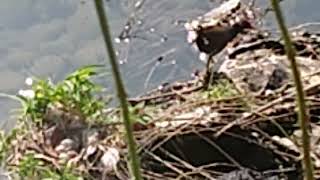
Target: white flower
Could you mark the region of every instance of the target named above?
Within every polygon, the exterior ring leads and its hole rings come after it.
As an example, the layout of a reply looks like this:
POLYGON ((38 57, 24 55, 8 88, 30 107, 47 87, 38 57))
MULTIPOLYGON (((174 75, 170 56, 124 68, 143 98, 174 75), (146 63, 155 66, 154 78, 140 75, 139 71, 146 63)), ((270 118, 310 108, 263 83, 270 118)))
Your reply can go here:
POLYGON ((33 79, 29 77, 28 78, 27 77, 25 81, 26 85, 31 86, 33 83, 33 79))
POLYGON ((35 97, 35 92, 33 90, 29 89, 27 90, 19 90, 18 94, 24 97, 31 99, 35 97))

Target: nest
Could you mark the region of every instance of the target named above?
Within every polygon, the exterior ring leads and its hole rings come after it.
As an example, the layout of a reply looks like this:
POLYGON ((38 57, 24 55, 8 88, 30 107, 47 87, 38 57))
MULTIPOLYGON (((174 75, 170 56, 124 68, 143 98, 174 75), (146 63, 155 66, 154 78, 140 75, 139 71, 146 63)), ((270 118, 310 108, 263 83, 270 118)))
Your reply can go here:
MULTIPOLYGON (((134 131, 140 155, 143 175, 145 179, 229 179, 233 177, 240 179, 247 177, 258 179, 302 179, 300 140, 301 134, 297 122, 295 107, 295 94, 282 91, 271 96, 241 97, 234 97, 208 100, 197 96, 203 90, 192 88, 190 81, 185 87, 179 90, 174 90, 182 87, 182 83, 171 85, 167 93, 162 92, 164 96, 158 94, 156 98, 150 94, 141 99, 146 106, 152 104, 157 106, 150 122, 146 124, 134 123, 134 131)), ((91 127, 85 125, 81 128, 66 127, 67 131, 56 131, 60 128, 57 124, 50 127, 37 128, 33 126, 30 131, 11 143, 13 148, 7 161, 11 167, 17 166, 22 157, 31 152, 35 154, 35 158, 41 160, 58 171, 64 168, 64 163, 73 168, 80 174, 86 174, 87 179, 128 179, 130 174, 127 168, 127 147, 123 140, 124 131, 121 126, 113 124, 91 127), (57 139, 57 135, 61 135, 54 146, 52 139, 57 139), (72 146, 68 147, 68 141, 72 141, 72 146)), ((312 157, 318 171, 320 161, 319 146, 319 132, 320 128, 317 124, 319 115, 319 85, 305 88, 309 109, 310 119, 313 123, 312 128, 312 157)), ((141 116, 148 113, 140 111, 141 116)))

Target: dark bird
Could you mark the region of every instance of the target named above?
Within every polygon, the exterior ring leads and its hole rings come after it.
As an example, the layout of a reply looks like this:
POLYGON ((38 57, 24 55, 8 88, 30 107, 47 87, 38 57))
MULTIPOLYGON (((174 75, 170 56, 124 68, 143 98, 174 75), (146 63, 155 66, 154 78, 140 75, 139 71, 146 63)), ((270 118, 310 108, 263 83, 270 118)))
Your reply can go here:
POLYGON ((210 77, 210 61, 212 57, 222 51, 227 45, 230 42, 240 33, 244 31, 245 29, 249 29, 252 28, 251 24, 247 21, 240 21, 242 22, 236 23, 232 26, 227 26, 223 27, 221 26, 205 27, 207 28, 200 27, 198 31, 197 32, 197 39, 196 37, 195 42, 200 52, 201 52, 205 53, 209 55, 209 57, 207 61, 207 73, 210 77))
POLYGON ((209 55, 215 55, 224 49, 228 43, 234 39, 237 35, 239 33, 244 31, 245 29, 252 28, 251 24, 250 23, 246 21, 242 21, 242 22, 234 24, 233 26, 228 26, 224 27, 220 26, 216 26, 204 28, 200 27, 198 31, 197 32, 198 36, 195 40, 196 45, 197 45, 200 52, 203 52, 209 55))

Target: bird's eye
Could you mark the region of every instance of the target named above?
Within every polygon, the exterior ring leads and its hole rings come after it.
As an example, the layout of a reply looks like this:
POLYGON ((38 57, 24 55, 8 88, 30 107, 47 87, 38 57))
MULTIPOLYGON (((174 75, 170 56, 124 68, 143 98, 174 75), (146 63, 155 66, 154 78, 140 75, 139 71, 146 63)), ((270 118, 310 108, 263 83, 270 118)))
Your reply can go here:
POLYGON ((206 38, 202 38, 203 41, 205 45, 209 45, 210 43, 208 39, 206 38))

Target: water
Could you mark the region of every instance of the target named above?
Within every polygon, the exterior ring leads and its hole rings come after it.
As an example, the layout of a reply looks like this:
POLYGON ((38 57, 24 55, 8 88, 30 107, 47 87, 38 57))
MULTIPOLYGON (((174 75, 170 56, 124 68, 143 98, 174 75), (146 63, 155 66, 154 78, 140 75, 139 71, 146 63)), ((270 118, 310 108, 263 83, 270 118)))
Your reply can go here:
MULTIPOLYGON (((106 55, 96 17, 92 0, 45 0, 0 0, 0 81, 1 85, 0 92, 14 94, 21 88, 26 88, 24 81, 26 77, 34 76, 45 78, 49 77, 56 81, 61 80, 66 75, 82 65, 98 63, 106 63, 106 55)), ((129 96, 135 96, 155 87, 162 83, 177 80, 189 79, 191 71, 202 68, 203 64, 198 59, 198 55, 186 42, 186 33, 182 25, 174 23, 178 20, 185 20, 194 18, 214 8, 217 4, 209 0, 158 0, 145 0, 141 7, 135 8, 137 0, 107 0, 106 5, 113 36, 117 37, 123 29, 130 16, 135 18, 135 22, 132 26, 133 38, 127 43, 114 44, 119 54, 119 59, 124 63, 120 67, 129 96)), ((301 23, 320 20, 320 13, 318 9, 320 1, 316 0, 307 0, 303 1, 295 0, 285 0, 282 4, 284 8, 288 26, 293 26, 301 23)), ((11 128, 15 121, 11 110, 20 106, 13 101, 2 98, 0 102, 0 123, 4 129, 11 128)), ((271 13, 264 23, 266 28, 274 28, 274 20, 271 13)), ((102 82, 112 91, 112 77, 106 77, 102 82)), ((265 7, 266 0, 258 0, 258 4, 265 7)))

